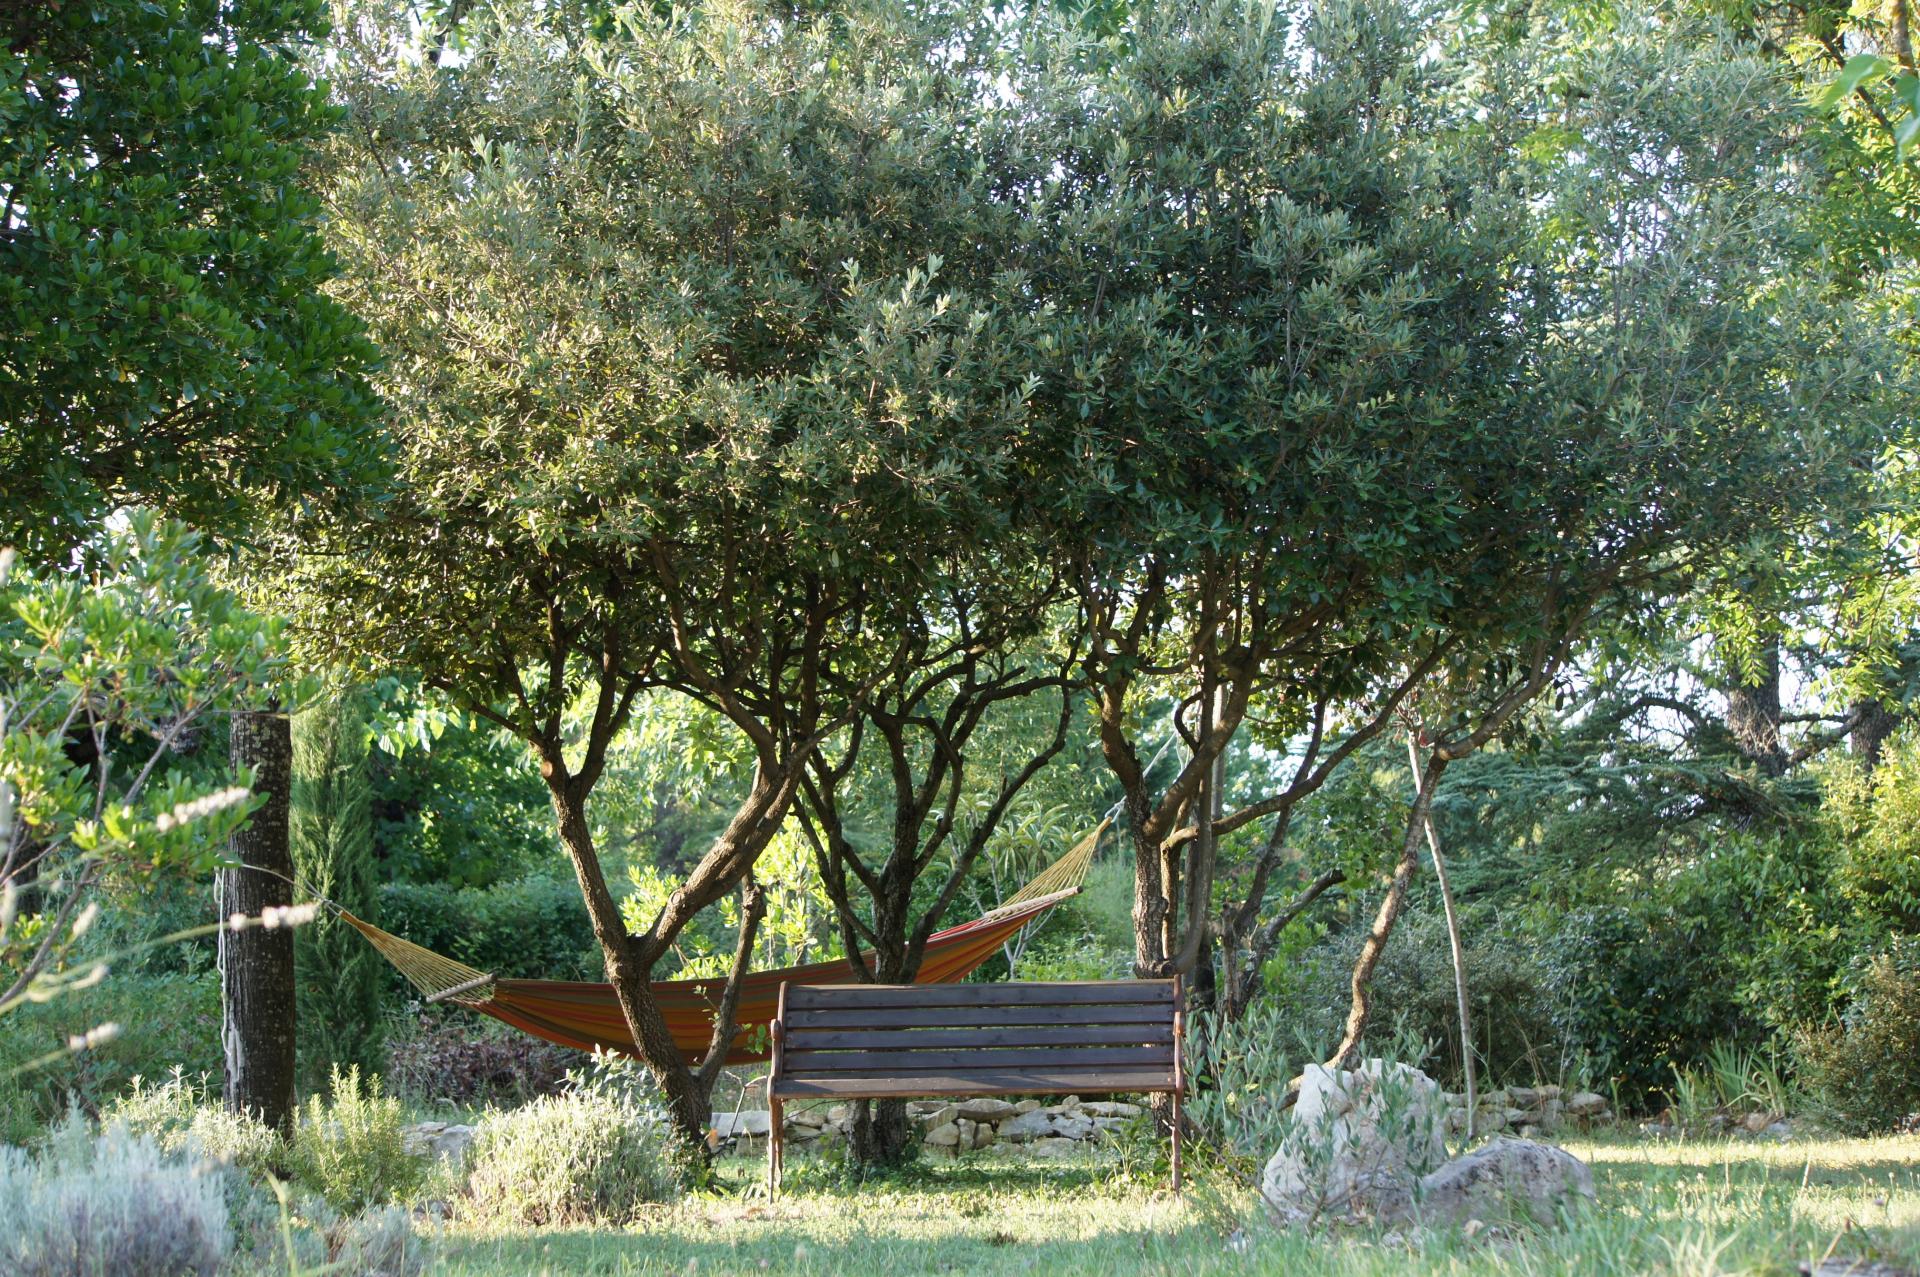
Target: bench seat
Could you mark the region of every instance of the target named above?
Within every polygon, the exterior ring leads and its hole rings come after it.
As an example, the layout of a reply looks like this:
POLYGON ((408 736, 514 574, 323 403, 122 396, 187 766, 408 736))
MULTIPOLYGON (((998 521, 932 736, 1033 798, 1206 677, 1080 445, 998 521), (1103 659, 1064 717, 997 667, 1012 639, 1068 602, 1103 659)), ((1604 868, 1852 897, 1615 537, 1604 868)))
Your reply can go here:
POLYGON ((1164 1093, 1174 1096, 1172 1185, 1180 1186, 1179 1103, 1186 1089, 1180 984, 1176 979, 924 985, 782 985, 772 1032, 772 1068, 767 1082, 770 1114, 769 1188, 777 1193, 784 1160, 783 1107, 787 1101, 818 1099, 966 1098, 1029 1095, 1164 1093))

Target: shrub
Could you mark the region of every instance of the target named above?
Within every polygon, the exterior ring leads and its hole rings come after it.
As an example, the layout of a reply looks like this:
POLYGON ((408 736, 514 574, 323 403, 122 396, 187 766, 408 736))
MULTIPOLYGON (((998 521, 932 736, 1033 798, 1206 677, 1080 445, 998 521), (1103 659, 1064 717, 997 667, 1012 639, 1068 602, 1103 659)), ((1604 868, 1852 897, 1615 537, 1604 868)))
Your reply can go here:
POLYGON ((490 1113, 481 1121, 469 1154, 469 1192, 474 1210, 483 1217, 523 1225, 626 1221, 645 1203, 670 1200, 681 1185, 670 1130, 661 1112, 622 1095, 619 1088, 584 1086, 563 1095, 543 1097, 518 1110, 490 1113))
POLYGON ((1288 1124, 1283 1103, 1298 1060, 1319 1058, 1312 1048, 1296 1039, 1289 1009, 1265 999, 1254 1003, 1238 1022, 1225 1021, 1207 1012, 1193 1016, 1187 1044, 1189 1073, 1206 1084, 1196 1088, 1186 1110, 1209 1144, 1242 1173, 1254 1172, 1279 1144, 1288 1124))
POLYGON ((144 975, 115 972, 112 978, 89 988, 69 989, 48 1002, 23 1004, 7 1014, 0 1038, 0 1074, 105 1022, 119 1025, 118 1035, 73 1058, 66 1068, 35 1071, 20 1077, 20 1109, 9 1113, 5 1127, 48 1126, 57 1123, 72 1104, 94 1113, 111 1103, 135 1076, 163 1077, 178 1063, 189 1077, 221 1070, 218 979, 213 973, 144 975))
POLYGON ((80 1116, 70 1116, 36 1157, 8 1147, 0 1152, 0 1270, 16 1277, 162 1277, 213 1277, 230 1246, 230 1230, 221 1177, 190 1158, 168 1157, 154 1142, 116 1125, 95 1136, 80 1116))
POLYGON ((425 1246, 413 1231, 411 1213, 403 1207, 389 1205, 371 1210, 338 1223, 328 1233, 330 1266, 325 1271, 344 1277, 415 1277, 426 1270, 425 1246))
POLYGON ((1845 1020, 1836 1028, 1804 1034, 1798 1043, 1799 1083, 1812 1099, 1821 1116, 1847 1131, 1864 1134, 1895 1130, 1920 1109, 1920 940, 1895 941, 1887 951, 1864 962, 1845 1020))
POLYGON ((553 875, 536 875, 486 888, 455 888, 440 884, 387 883, 382 887, 379 900, 381 926, 412 941, 482 970, 502 976, 583 980, 604 980, 604 968, 579 891, 572 879, 553 875))
POLYGON ((236 1169, 256 1180, 284 1168, 289 1150, 279 1132, 247 1115, 234 1113, 208 1094, 204 1080, 195 1084, 177 1067, 166 1082, 154 1086, 136 1077, 129 1091, 102 1111, 104 1123, 124 1125, 134 1135, 149 1138, 166 1154, 190 1153, 236 1169))
POLYGON ((581 1061, 582 1053, 501 1028, 468 1013, 423 1010, 397 1025, 388 1040, 389 1062, 387 1081, 393 1091, 416 1101, 464 1106, 512 1106, 561 1091, 568 1069, 581 1061))
POLYGON ((336 1067, 331 1074, 331 1098, 313 1097, 298 1123, 291 1156, 296 1179, 323 1197, 334 1209, 351 1214, 410 1193, 426 1174, 423 1160, 405 1151, 402 1108, 397 1100, 383 1094, 377 1077, 363 1081, 356 1066, 343 1073, 336 1067))

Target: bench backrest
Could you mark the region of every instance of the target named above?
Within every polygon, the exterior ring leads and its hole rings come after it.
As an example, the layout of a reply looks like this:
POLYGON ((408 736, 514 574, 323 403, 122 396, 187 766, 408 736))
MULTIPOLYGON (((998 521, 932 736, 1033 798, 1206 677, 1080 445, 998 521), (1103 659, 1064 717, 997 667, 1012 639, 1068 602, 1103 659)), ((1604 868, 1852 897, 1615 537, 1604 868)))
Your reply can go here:
POLYGON ((1177 1091, 1180 1087, 1178 985, 1173 979, 1111 981, 904 985, 783 985, 770 1094, 785 1099, 834 1096, 864 1098, 1177 1091))

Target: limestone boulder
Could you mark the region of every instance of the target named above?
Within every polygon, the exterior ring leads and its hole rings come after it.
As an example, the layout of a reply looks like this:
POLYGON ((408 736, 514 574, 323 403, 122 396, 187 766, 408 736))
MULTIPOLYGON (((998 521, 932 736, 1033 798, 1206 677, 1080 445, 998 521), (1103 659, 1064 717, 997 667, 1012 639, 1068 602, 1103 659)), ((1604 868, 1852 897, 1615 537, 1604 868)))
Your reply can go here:
POLYGON ((1609 1108, 1605 1097, 1590 1091, 1581 1091, 1575 1093, 1565 1101, 1565 1110, 1568 1116, 1576 1118, 1592 1118, 1609 1108))
POLYGON ((1421 1179, 1414 1204, 1410 1202, 1402 1214, 1417 1214, 1426 1222, 1464 1223, 1472 1218, 1486 1222, 1529 1219, 1542 1224, 1554 1222, 1561 1211, 1595 1199, 1594 1181, 1590 1169, 1575 1156, 1553 1145, 1502 1137, 1462 1155, 1421 1179))
POLYGON ((1444 1164, 1446 1109, 1439 1085, 1415 1068, 1374 1059, 1353 1070, 1332 1070, 1313 1064, 1304 1073, 1291 1125, 1263 1172, 1261 1193, 1281 1223, 1298 1223, 1327 1218, 1381 1218, 1405 1213, 1421 1177, 1444 1164))
POLYGON ((1002 1123, 998 1129, 999 1138, 1004 1142, 1023 1143, 1052 1136, 1054 1132, 1054 1119, 1043 1111, 1035 1109, 1015 1116, 1002 1123))
POLYGON ((958 1106, 958 1115, 976 1122, 999 1122, 1016 1115, 1017 1107, 1014 1103, 1000 1099, 983 1097, 968 1100, 958 1106))

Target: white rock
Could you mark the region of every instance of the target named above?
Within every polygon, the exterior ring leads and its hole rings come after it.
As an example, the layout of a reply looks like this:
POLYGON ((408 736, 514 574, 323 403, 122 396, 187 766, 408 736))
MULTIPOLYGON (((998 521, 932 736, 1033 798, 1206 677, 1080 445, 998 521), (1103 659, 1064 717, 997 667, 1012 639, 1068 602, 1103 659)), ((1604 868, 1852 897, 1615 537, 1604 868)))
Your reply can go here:
POLYGON ((1080 1107, 1083 1112, 1099 1117, 1118 1118, 1124 1119, 1136 1117, 1143 1111, 1141 1107, 1130 1103, 1115 1101, 1093 1101, 1083 1103, 1080 1107))
POLYGON ((996 1140, 995 1129, 991 1123, 981 1122, 975 1126, 972 1146, 977 1149, 991 1146, 996 1140))
POLYGON ((790 1128, 813 1128, 817 1130, 825 1125, 826 1116, 818 1108, 810 1108, 793 1111, 785 1115, 786 1124, 790 1128))
POLYGON ((1014 1116, 1018 1110, 1015 1104, 1001 1099, 983 1097, 968 1100, 958 1106, 959 1115, 976 1122, 998 1122, 1014 1116))
POLYGON ((1448 1163, 1419 1181, 1418 1205, 1406 1208, 1429 1222, 1510 1219, 1528 1216, 1538 1223, 1552 1223, 1559 1209, 1595 1199, 1594 1181, 1590 1169, 1575 1156, 1554 1146, 1501 1137, 1448 1163))
POLYGON ((1535 1089, 1523 1087, 1508 1088, 1508 1101, 1511 1106, 1521 1108, 1528 1108, 1533 1106, 1539 1098, 1538 1093, 1535 1089))
POLYGON ((935 1147, 956 1147, 960 1140, 960 1131, 957 1123, 949 1122, 928 1131, 924 1138, 925 1144, 935 1147))
POLYGON ((999 1137, 1002 1141, 1020 1143, 1051 1136, 1054 1128, 1054 1119, 1043 1111, 1035 1110, 1019 1114, 1003 1123, 998 1128, 999 1137))
POLYGON ((1018 1102, 1015 1106, 1016 1112, 1021 1114, 1041 1110, 1044 1106, 1041 1101, 1033 1099, 1028 1099, 1018 1102))
POLYGON ((1074 1140, 1085 1140, 1095 1136, 1097 1129, 1094 1119, 1084 1116, 1072 1115, 1053 1119, 1053 1131, 1056 1136, 1074 1140))
POLYGON ((404 1129, 402 1133, 403 1150, 417 1156, 431 1156, 455 1162, 463 1160, 475 1136, 475 1126, 440 1122, 423 1122, 404 1129))
POLYGON ((721 1139, 739 1136, 766 1136, 771 1130, 771 1114, 765 1110, 746 1110, 736 1113, 714 1113, 711 1126, 721 1139))
POLYGON ((1029 1149, 1034 1155, 1050 1158, 1060 1158, 1073 1155, 1079 1149, 1075 1140, 1054 1137, 1037 1140, 1030 1145, 1029 1149))
POLYGON ((1606 1110, 1608 1106, 1606 1098, 1589 1090, 1574 1093, 1566 1102, 1566 1111, 1569 1116, 1580 1118, 1592 1117, 1606 1110))
POLYGON ((1334 1071, 1315 1064, 1306 1068, 1289 1130, 1264 1169, 1261 1193, 1282 1222, 1304 1222, 1331 1216, 1379 1216, 1406 1209, 1419 1177, 1439 1167, 1445 1160, 1444 1128, 1446 1115, 1439 1086, 1419 1070, 1374 1059, 1351 1071, 1334 1071))

